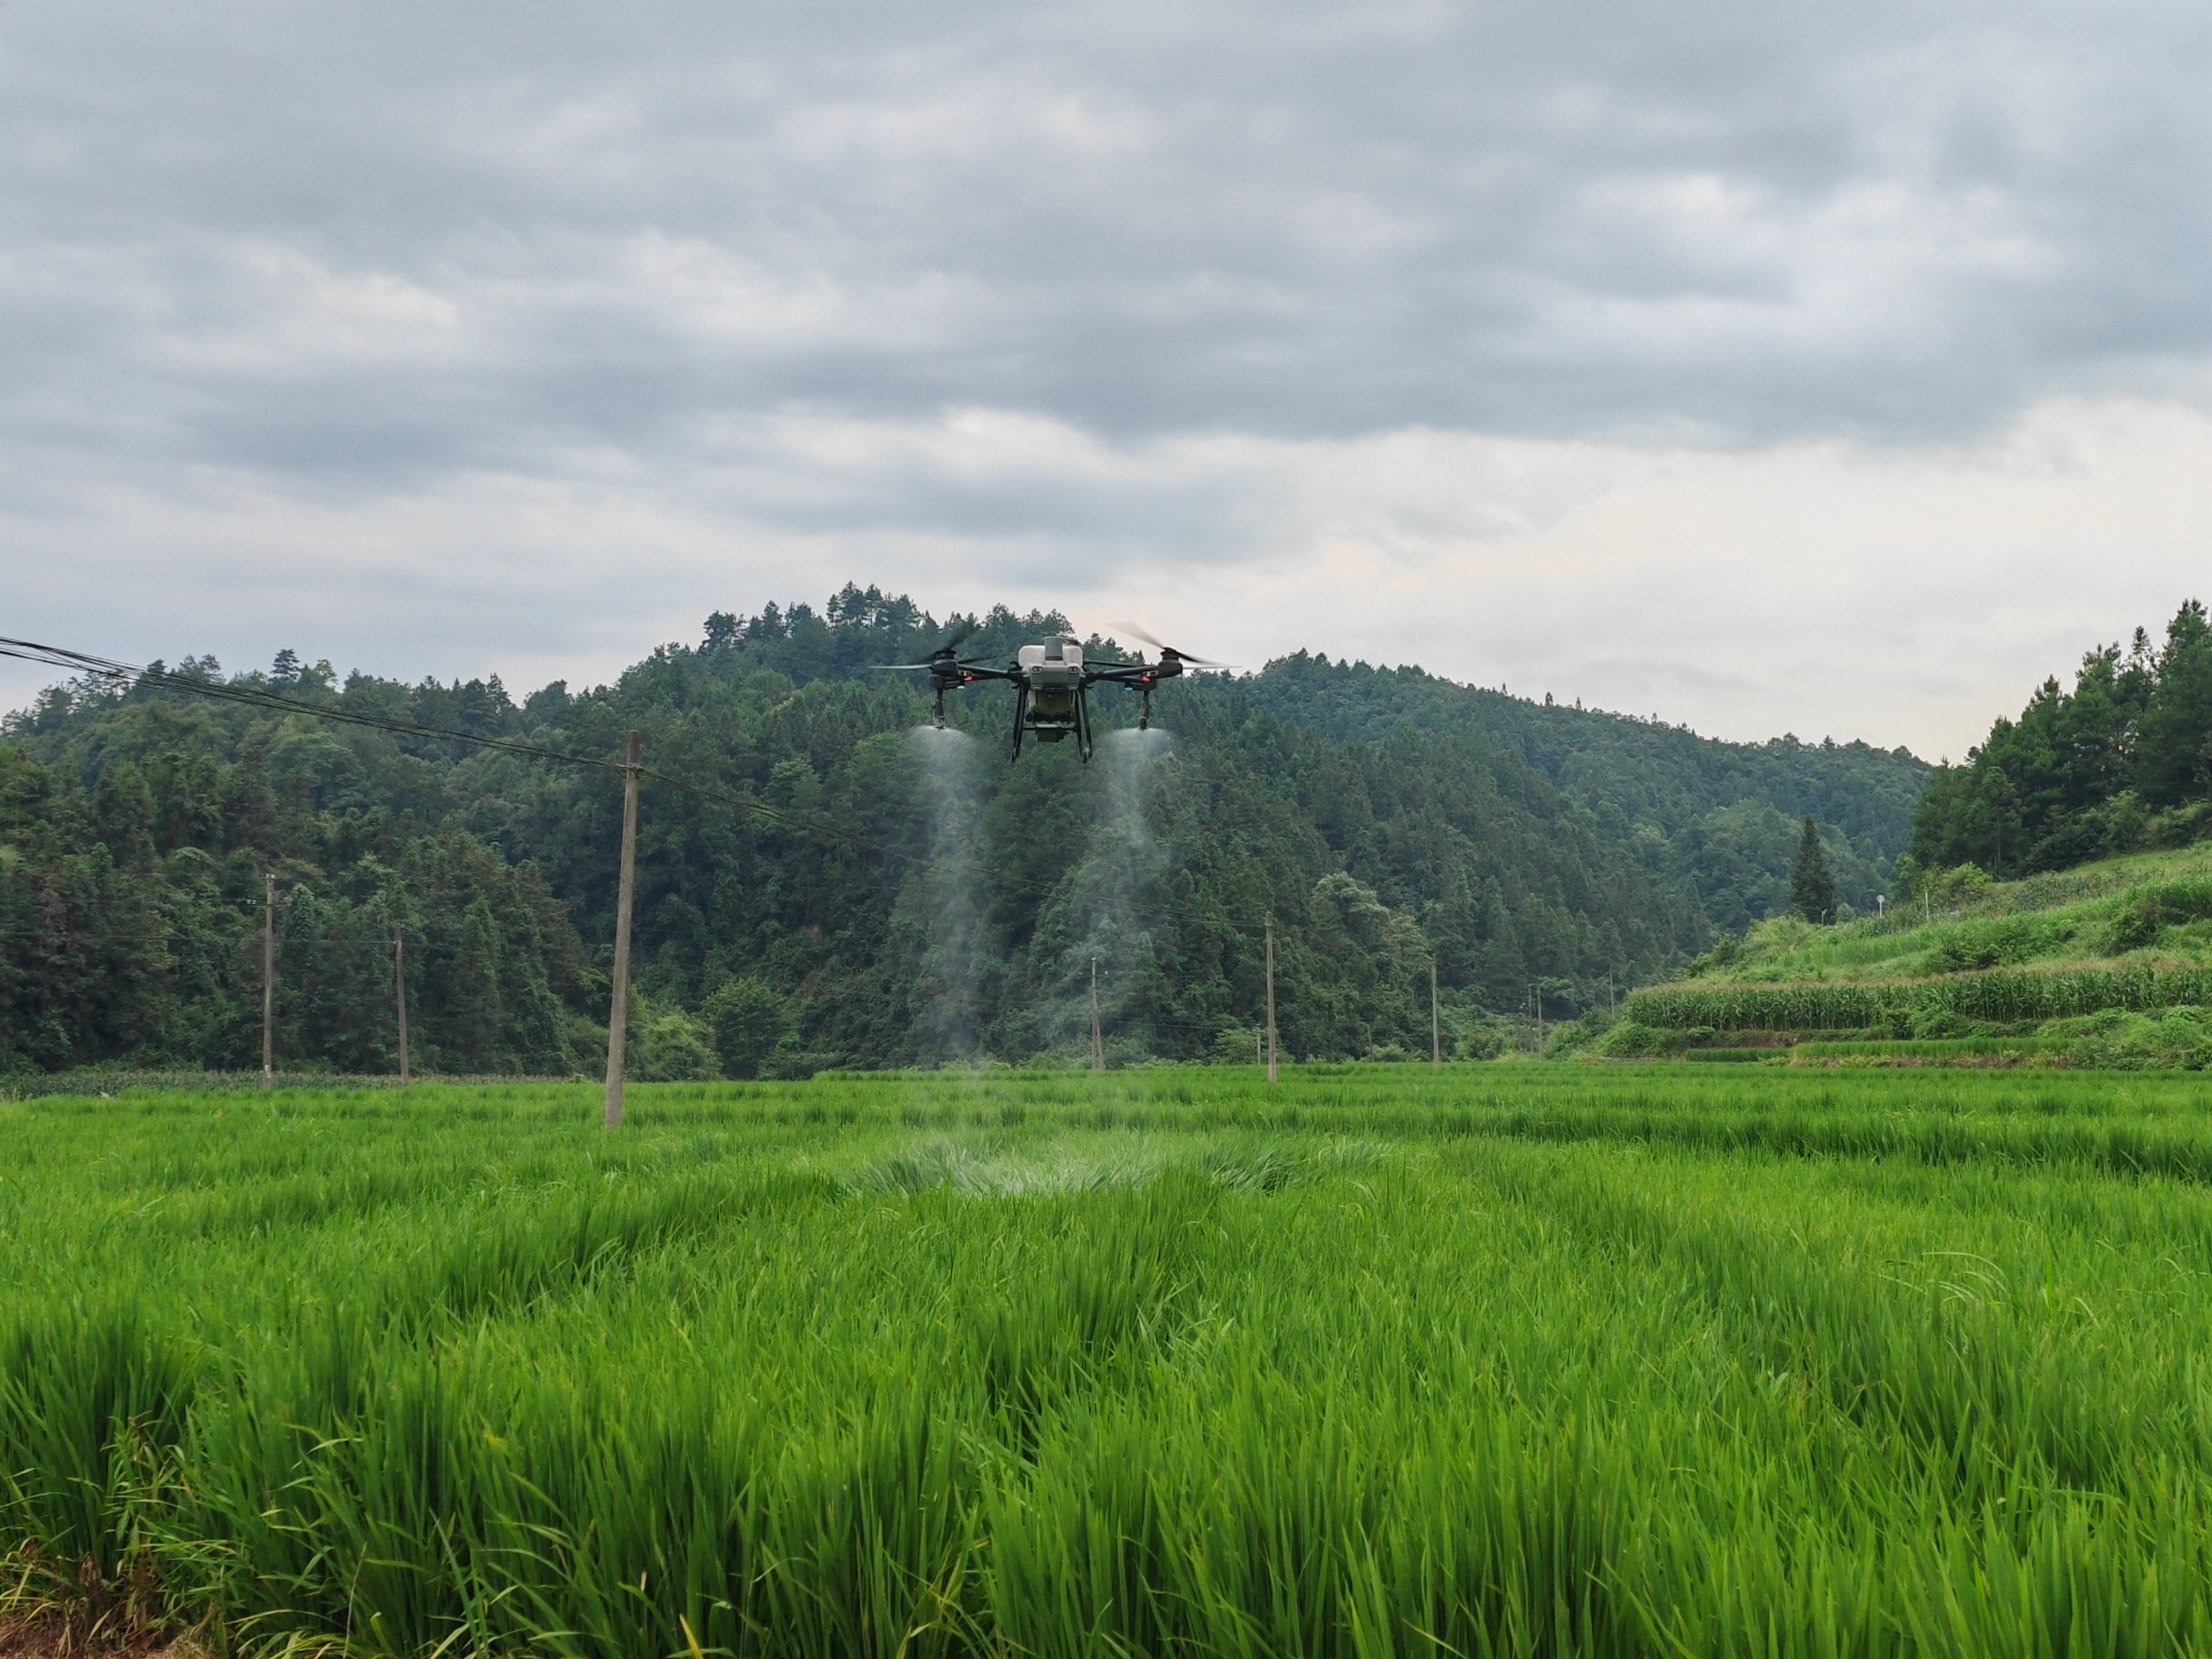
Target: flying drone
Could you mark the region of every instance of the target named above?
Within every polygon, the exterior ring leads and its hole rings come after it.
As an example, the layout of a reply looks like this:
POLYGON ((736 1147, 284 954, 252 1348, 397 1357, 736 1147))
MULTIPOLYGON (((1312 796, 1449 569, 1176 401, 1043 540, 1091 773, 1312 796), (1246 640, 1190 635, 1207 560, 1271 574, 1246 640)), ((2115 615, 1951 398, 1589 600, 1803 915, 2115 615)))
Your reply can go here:
POLYGON ((1228 667, 1179 651, 1132 627, 1125 629, 1156 647, 1157 661, 1104 665, 1086 664, 1079 640, 1061 635, 1018 647, 1014 662, 1006 667, 988 666, 984 658, 961 658, 958 646, 975 630, 971 627, 952 636, 921 663, 887 665, 885 672, 927 672, 935 697, 934 725, 940 730, 946 725, 946 694, 981 682, 1002 681, 1015 686, 1015 703, 1011 758, 1018 759, 1028 733, 1041 742, 1055 743, 1073 736, 1081 758, 1087 763, 1093 750, 1088 693, 1094 684, 1109 684, 1137 690, 1143 696, 1138 729, 1149 729, 1152 695, 1162 681, 1181 676, 1188 669, 1219 669, 1228 667))

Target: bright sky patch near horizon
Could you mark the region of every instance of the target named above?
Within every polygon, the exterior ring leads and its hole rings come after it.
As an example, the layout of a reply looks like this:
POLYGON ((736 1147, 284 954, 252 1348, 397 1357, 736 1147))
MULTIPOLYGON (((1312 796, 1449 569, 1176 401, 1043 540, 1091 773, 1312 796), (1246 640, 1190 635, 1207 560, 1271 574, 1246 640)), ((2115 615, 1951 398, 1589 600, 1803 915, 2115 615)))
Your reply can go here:
MULTIPOLYGON (((1834 735, 1956 756, 2048 674, 2212 587, 2212 10, 2192 3, 1623 7, 1340 3, 366 6, 15 0, 0 7, 0 631, 136 660, 210 651, 237 669, 286 647, 382 674, 598 682, 719 610, 823 598, 850 578, 951 609, 1054 605, 1086 629, 1133 617, 1185 648, 1255 665, 1301 647, 1682 722, 1726 738, 1834 735)), ((46 677, 14 668, 0 702, 20 706, 46 677)))

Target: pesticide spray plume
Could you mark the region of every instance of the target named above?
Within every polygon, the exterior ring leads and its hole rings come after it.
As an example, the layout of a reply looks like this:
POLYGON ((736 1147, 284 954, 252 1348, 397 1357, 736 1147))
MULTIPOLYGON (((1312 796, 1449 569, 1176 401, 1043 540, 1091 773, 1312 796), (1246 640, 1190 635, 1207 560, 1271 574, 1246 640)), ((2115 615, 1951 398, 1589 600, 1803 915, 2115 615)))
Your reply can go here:
POLYGON ((975 738, 957 729, 926 725, 910 729, 908 739, 918 757, 928 820, 931 866, 915 884, 921 902, 911 921, 927 933, 921 966, 929 1000, 916 1034, 924 1061, 940 1063, 974 1058, 983 945, 978 876, 973 843, 978 745, 975 738))
POLYGON ((1103 767, 1097 817, 1084 861, 1060 917, 1065 942, 1058 953, 1059 1011, 1056 1023, 1067 1046, 1088 1049, 1092 1027, 1094 963, 1098 1021, 1109 1042, 1136 1041, 1149 1048, 1149 1032, 1131 1029, 1130 1011, 1151 963, 1155 922, 1153 898, 1163 857, 1146 817, 1158 763, 1174 745, 1170 733, 1154 728, 1119 730, 1102 734, 1097 752, 1103 767))

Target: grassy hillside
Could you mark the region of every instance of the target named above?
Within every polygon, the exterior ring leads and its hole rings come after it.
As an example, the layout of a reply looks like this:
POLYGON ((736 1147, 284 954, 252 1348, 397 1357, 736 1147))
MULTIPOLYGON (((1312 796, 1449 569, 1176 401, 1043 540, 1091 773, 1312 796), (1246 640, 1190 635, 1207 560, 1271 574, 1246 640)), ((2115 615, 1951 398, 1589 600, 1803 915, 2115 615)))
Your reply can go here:
POLYGON ((1822 928, 1788 917, 1766 921, 1701 957, 1685 978, 1632 994, 1618 1024, 1601 1032, 1594 1021, 1562 1032, 1559 1048, 1621 1057, 1656 1052, 1759 1051, 1796 1060, 2001 1059, 2045 1063, 2207 1066, 2212 1056, 2212 843, 2118 859, 2013 882, 1991 882, 1971 867, 1930 883, 1917 901, 1887 915, 1822 928))

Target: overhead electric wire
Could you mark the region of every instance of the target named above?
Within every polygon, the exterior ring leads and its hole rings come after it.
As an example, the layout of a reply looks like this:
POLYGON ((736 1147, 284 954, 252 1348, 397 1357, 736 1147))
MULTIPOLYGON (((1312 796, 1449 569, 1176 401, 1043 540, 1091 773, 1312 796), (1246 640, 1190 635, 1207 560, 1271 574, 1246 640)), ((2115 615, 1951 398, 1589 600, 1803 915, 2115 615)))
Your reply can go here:
POLYGON ((99 679, 124 680, 192 695, 386 731, 395 734, 453 741, 619 774, 626 769, 622 762, 551 750, 514 739, 398 720, 356 709, 314 703, 254 687, 149 669, 35 642, 0 637, 0 655, 69 669, 99 679))

